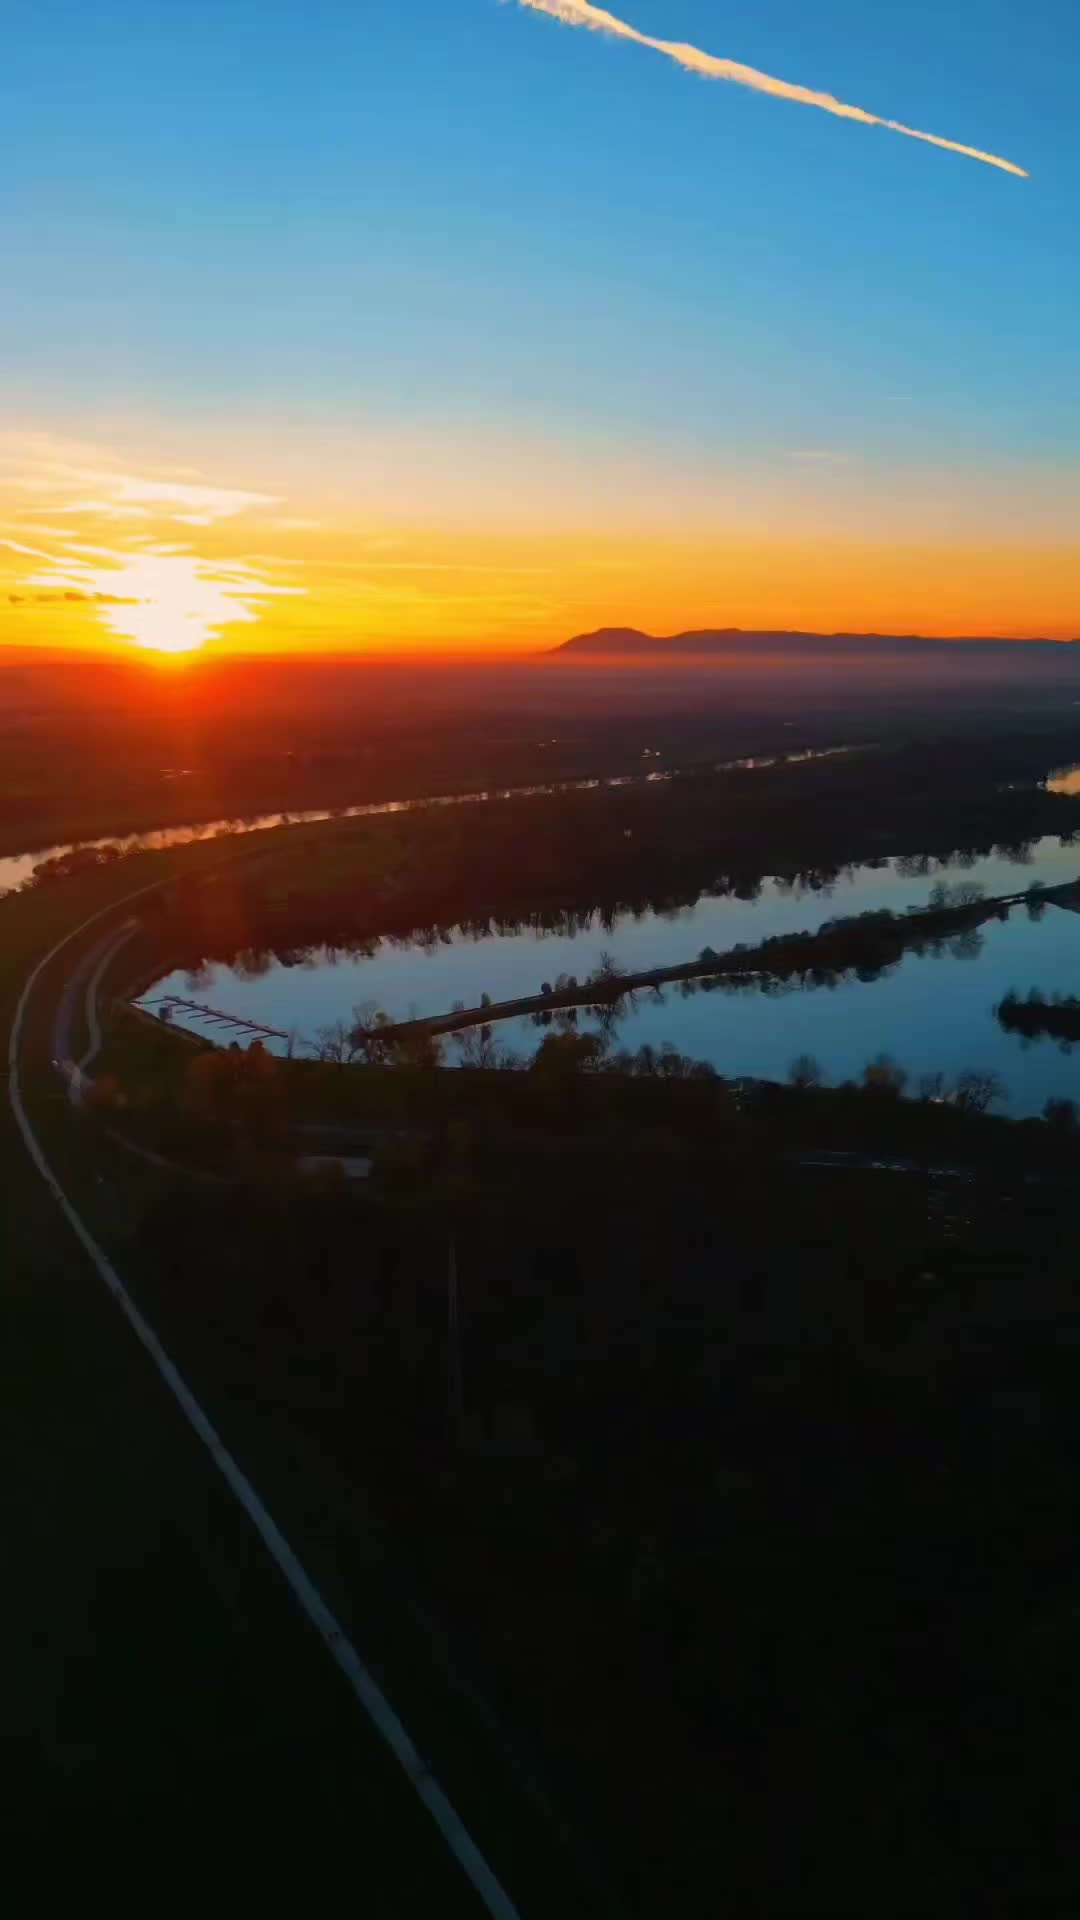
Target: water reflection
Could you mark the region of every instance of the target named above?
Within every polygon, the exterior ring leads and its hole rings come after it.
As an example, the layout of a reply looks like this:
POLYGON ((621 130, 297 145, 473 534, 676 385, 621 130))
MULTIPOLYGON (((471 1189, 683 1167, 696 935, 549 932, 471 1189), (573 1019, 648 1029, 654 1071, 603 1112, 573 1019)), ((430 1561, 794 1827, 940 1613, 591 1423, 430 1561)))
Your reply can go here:
MULTIPOLYGON (((742 892, 704 897, 692 905, 537 917, 525 923, 484 922, 434 929, 406 938, 383 938, 349 951, 321 947, 285 954, 243 953, 230 965, 212 965, 194 976, 177 971, 158 983, 148 998, 171 993, 295 1034, 311 1048, 321 1030, 352 1019, 355 1008, 378 1006, 399 1020, 480 1004, 483 993, 496 1002, 540 991, 564 978, 588 979, 606 950, 624 971, 641 972, 798 930, 816 931, 828 920, 884 909, 897 913, 926 904, 936 876, 954 874, 996 896, 1040 881, 1049 887, 1077 879, 1078 849, 1049 837, 1030 845, 946 862, 911 856, 793 880, 770 878, 742 892)), ((867 1061, 885 1049, 897 1058, 915 1082, 926 1073, 988 1069, 998 1072, 1010 1090, 1010 1112, 1040 1112, 1047 1098, 1072 1096, 1075 1077, 1064 1056, 1047 1048, 1026 1050, 996 1022, 994 1010, 1010 989, 1075 990, 1080 949, 1080 917, 1034 898, 1002 918, 952 936, 921 956, 910 954, 878 976, 825 981, 818 987, 683 982, 636 998, 619 1010, 612 1043, 631 1049, 668 1043, 732 1076, 784 1077, 797 1054, 813 1053, 833 1081, 858 1076, 867 1061)), ((547 1027, 525 1020, 500 1022, 493 1041, 523 1058, 532 1056, 547 1027)), ((587 1033, 603 1024, 594 1012, 578 1008, 571 1023, 587 1033)))
MULTIPOLYGON (((708 1060, 723 1075, 784 1079, 799 1054, 814 1056, 830 1082, 859 1078, 868 1061, 885 1051, 895 1058, 913 1083, 939 1072, 951 1080, 972 1069, 997 1073, 1008 1091, 1007 1111, 1016 1116, 1041 1113, 1048 1099, 1077 1098, 1080 1086, 1068 1043, 1025 1041, 1000 1026, 995 1009, 1011 990, 1040 982, 1045 992, 1065 994, 1076 982, 1080 932, 1076 916, 1050 907, 1039 921, 1019 909, 983 928, 978 954, 960 950, 955 942, 938 955, 909 955, 874 980, 830 982, 817 988, 785 983, 765 987, 686 983, 625 1005, 619 1012, 612 1043, 623 1049, 669 1044, 690 1057, 708 1060)), ((508 1022, 498 1030, 501 1044, 528 1058, 535 1050, 539 1033, 531 1021, 508 1022)), ((597 1030, 595 1017, 582 1011, 575 1022, 581 1031, 597 1030)))

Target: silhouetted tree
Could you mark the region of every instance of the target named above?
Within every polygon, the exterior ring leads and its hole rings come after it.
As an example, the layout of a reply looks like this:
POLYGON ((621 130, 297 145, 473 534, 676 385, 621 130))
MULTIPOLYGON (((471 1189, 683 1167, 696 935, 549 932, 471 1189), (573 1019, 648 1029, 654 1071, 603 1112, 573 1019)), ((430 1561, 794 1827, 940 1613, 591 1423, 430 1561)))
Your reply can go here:
POLYGON ((317 1029, 315 1044, 315 1054, 317 1059, 325 1063, 343 1066, 350 1064, 356 1059, 358 1051, 353 1027, 344 1019, 317 1029))
POLYGON ((556 1083, 572 1079, 579 1073, 595 1071, 602 1063, 607 1050, 607 1041, 603 1034, 577 1032, 547 1033, 533 1060, 530 1071, 541 1080, 556 1083))
POLYGON ((1007 1098, 1007 1091, 1000 1077, 991 1070, 968 1069, 958 1075, 952 1101, 959 1110, 983 1115, 995 1104, 1004 1103, 1007 1098))
POLYGON ((863 1085, 866 1091, 898 1099, 903 1092, 909 1078, 906 1072, 889 1054, 882 1052, 867 1064, 863 1072, 863 1085))

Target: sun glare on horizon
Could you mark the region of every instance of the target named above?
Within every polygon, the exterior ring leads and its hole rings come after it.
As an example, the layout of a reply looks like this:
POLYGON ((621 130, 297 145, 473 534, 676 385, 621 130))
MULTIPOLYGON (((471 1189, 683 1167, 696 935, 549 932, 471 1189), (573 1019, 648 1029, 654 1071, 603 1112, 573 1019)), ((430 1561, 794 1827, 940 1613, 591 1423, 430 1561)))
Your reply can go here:
POLYGON ((32 441, 25 455, 28 471, 15 488, 37 497, 34 509, 20 508, 7 526, 20 537, 0 536, 0 544, 14 556, 18 593, 11 597, 86 602, 109 639, 165 658, 197 654, 235 625, 257 623, 267 599, 303 593, 303 588, 272 583, 264 567, 245 559, 209 557, 194 550, 190 537, 170 538, 176 529, 208 528, 275 503, 271 496, 202 484, 171 474, 135 474, 73 465, 46 441, 32 441), (38 512, 51 524, 37 522, 38 512))
POLYGON ((101 549, 74 555, 69 547, 63 557, 28 577, 27 584, 35 589, 79 592, 92 600, 97 618, 111 638, 166 657, 199 653, 229 626, 257 622, 264 598, 301 591, 272 584, 246 564, 210 561, 184 550, 157 548, 127 554, 101 549))
POLYGON ((195 549, 203 530, 213 531, 222 522, 238 523, 278 504, 273 495, 211 484, 191 468, 150 467, 133 470, 104 448, 40 434, 0 434, 0 452, 14 468, 6 487, 12 508, 0 526, 0 545, 12 555, 14 604, 66 601, 85 604, 107 640, 170 660, 197 654, 234 626, 256 625, 268 600, 305 591, 271 581, 267 554, 232 558, 195 549))

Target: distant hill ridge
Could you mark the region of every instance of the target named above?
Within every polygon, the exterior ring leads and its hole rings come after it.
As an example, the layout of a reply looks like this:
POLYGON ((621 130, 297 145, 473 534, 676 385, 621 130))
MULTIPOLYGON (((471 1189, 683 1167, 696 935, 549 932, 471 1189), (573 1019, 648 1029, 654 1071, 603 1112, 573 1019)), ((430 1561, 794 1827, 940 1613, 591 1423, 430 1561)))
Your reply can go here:
POLYGON ((735 628, 688 631, 669 636, 655 636, 633 628, 603 628, 573 637, 552 650, 556 654, 669 657, 677 655, 738 654, 749 655, 790 651, 831 656, 874 653, 886 656, 922 656, 967 648, 1005 650, 1052 649, 1056 652, 1080 646, 1080 640, 1018 639, 988 636, 941 639, 927 636, 750 630, 735 628))

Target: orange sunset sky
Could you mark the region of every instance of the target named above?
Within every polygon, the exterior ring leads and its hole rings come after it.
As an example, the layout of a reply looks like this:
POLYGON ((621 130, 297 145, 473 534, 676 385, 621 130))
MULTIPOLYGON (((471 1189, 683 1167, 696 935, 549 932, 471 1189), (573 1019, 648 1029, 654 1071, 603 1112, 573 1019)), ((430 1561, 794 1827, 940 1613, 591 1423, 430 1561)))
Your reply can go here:
POLYGON ((1080 630, 1080 550, 1069 541, 1063 500, 1046 475, 896 474, 864 458, 800 450, 738 461, 677 463, 668 451, 641 449, 633 460, 604 449, 504 440, 470 446, 314 438, 308 448, 241 448, 218 466, 190 457, 137 457, 136 451, 22 431, 0 440, 0 637, 8 645, 140 648, 177 656, 211 647, 235 650, 514 652, 537 650, 599 624, 635 625, 663 633, 703 625, 1070 637, 1080 630))
POLYGON ((0 223, 6 289, 0 308, 0 646, 122 647, 187 658, 208 649, 476 653, 537 651, 597 625, 778 627, 1071 638, 1080 634, 1080 420, 1075 362, 1080 262, 1074 239, 1080 164, 1064 16, 1051 55, 1039 31, 1018 35, 1008 0, 958 0, 946 33, 936 0, 883 9, 830 0, 808 15, 804 0, 640 0, 625 16, 572 0, 415 0, 411 7, 325 5, 311 24, 300 11, 194 0, 179 34, 171 10, 111 0, 105 14, 63 3, 19 18, 14 68, 35 80, 10 92, 6 130, 21 164, 0 223))

